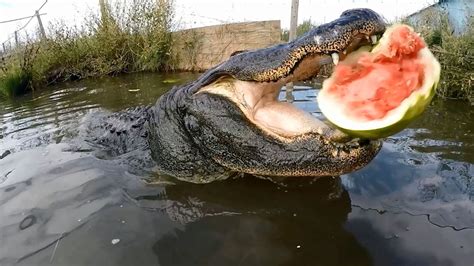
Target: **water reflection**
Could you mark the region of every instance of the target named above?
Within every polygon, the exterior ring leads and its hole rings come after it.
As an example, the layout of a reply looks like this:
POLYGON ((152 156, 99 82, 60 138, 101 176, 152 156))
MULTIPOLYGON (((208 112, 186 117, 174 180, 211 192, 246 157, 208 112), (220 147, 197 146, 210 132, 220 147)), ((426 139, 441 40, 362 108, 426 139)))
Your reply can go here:
POLYGON ((316 262, 321 265, 346 265, 348 260, 356 265, 368 265, 370 259, 365 251, 351 234, 344 230, 343 226, 351 209, 349 195, 340 187, 338 179, 327 178, 316 181, 286 183, 280 185, 248 176, 242 179, 216 183, 204 186, 186 184, 166 188, 166 199, 180 204, 170 208, 171 217, 184 217, 189 222, 182 228, 166 234, 153 245, 153 249, 162 265, 304 265, 311 262, 316 262))
POLYGON ((351 233, 344 228, 351 207, 348 193, 341 188, 338 179, 326 178, 315 181, 276 183, 249 176, 205 185, 181 184, 155 188, 135 186, 128 186, 123 191, 125 201, 102 209, 98 214, 89 218, 85 225, 78 227, 61 239, 56 248, 54 244, 46 247, 33 256, 22 258, 19 264, 50 265, 68 265, 72 260, 78 265, 190 265, 302 265, 316 263, 320 265, 347 265, 347 260, 353 265, 370 265, 370 256, 351 233), (112 239, 121 240, 115 245, 111 244, 112 239), (84 244, 80 249, 76 249, 79 242, 84 244))
POLYGON ((415 150, 424 153, 434 153, 441 158, 466 162, 472 164, 474 163, 474 107, 466 103, 462 104, 455 101, 436 101, 431 108, 427 109, 426 114, 416 121, 411 128, 414 130, 412 143, 409 145, 415 150))
POLYGON ((441 228, 434 226, 430 226, 426 221, 426 216, 414 216, 404 213, 399 213, 395 214, 388 212, 382 214, 372 210, 366 210, 355 207, 351 213, 346 224, 346 229, 354 235, 362 246, 364 246, 369 253, 375 265, 426 265, 435 266, 458 265, 470 265, 474 256, 472 248, 473 244, 474 234, 472 231, 457 232, 449 228, 441 228))
POLYGON ((457 105, 455 109, 451 104, 436 102, 427 112, 408 129, 386 140, 384 147, 378 157, 363 170, 343 177, 344 183, 349 190, 354 203, 369 208, 399 212, 406 212, 418 215, 429 215, 430 221, 437 225, 451 227, 455 229, 474 228, 474 163, 474 137, 472 133, 474 126, 472 118, 474 111, 467 105, 457 105))
MULTIPOLYGON (((149 185, 141 181, 143 175, 136 176, 123 162, 134 158, 132 153, 116 159, 112 156, 96 156, 101 153, 86 144, 78 133, 82 121, 128 107, 152 103, 177 80, 184 82, 196 76, 187 74, 165 76, 153 74, 140 74, 114 78, 97 79, 64 84, 59 87, 0 104, 0 265, 307 265, 470 265, 474 256, 474 109, 467 104, 447 101, 434 103, 421 118, 400 133, 387 139, 380 154, 364 169, 341 177, 343 188, 338 179, 326 178, 315 180, 301 179, 270 181, 249 176, 205 185, 194 185, 171 180, 174 184, 149 185)), ((296 85, 292 91, 282 91, 279 99, 290 101, 316 116, 322 117, 316 105, 317 89, 296 85)))
POLYGON ((116 166, 112 167, 92 157, 86 157, 78 153, 63 152, 67 145, 53 145, 15 153, 5 158, 0 161, 0 176, 6 176, 6 178, 0 181, 0 211, 1 215, 0 228, 2 239, 0 246, 0 265, 7 265, 23 260, 52 245, 57 241, 85 223, 93 215, 108 205, 118 201, 121 197, 120 193, 110 176, 123 176, 123 170, 116 166), (4 175, 4 171, 8 171, 8 175, 4 175))

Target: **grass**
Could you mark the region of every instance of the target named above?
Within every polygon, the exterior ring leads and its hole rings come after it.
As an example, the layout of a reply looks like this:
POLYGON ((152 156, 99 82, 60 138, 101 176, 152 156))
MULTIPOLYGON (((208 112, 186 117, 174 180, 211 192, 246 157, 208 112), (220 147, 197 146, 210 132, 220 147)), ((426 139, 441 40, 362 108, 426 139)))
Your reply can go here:
MULTIPOLYGON (((26 58, 13 56, 7 59, 2 59, 2 62, 0 62, 0 96, 7 97, 12 97, 20 95, 26 92, 30 89, 31 76, 30 61, 26 58)), ((34 50, 30 49, 24 53, 28 55, 34 50)))
POLYGON ((30 77, 24 72, 20 69, 11 70, 0 77, 0 95, 7 97, 11 97, 19 95, 27 91, 29 83, 30 77))
POLYGON ((13 55, 0 64, 0 91, 3 95, 10 96, 16 95, 25 91, 63 81, 141 71, 167 71, 173 69, 173 59, 170 52, 172 45, 171 33, 173 25, 174 9, 172 0, 146 0, 114 1, 114 6, 109 5, 106 0, 100 0, 100 13, 91 13, 85 17, 80 26, 68 26, 61 22, 49 25, 47 39, 32 43, 27 43, 11 52, 13 55))

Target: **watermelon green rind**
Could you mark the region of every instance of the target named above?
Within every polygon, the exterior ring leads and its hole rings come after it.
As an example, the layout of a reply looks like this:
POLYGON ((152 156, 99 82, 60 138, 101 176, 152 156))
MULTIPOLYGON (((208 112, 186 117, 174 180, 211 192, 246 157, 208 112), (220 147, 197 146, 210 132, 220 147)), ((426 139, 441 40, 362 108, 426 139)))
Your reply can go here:
MULTIPOLYGON (((414 92, 407 98, 396 108, 390 111, 382 118, 369 121, 355 121, 347 117, 344 113, 342 105, 328 93, 327 87, 333 82, 332 78, 327 79, 323 84, 323 88, 318 95, 318 101, 319 107, 328 120, 337 127, 348 134, 357 137, 373 139, 386 137, 394 134, 404 129, 412 120, 420 115, 430 103, 435 93, 435 90, 439 82, 440 72, 440 65, 429 49, 426 47, 419 51, 418 57, 424 62, 425 71, 424 69, 425 79, 420 89, 414 92)), ((399 25, 389 27, 377 46, 372 49, 372 52, 376 52, 383 48, 384 43, 386 43, 389 35, 392 30, 399 25)))

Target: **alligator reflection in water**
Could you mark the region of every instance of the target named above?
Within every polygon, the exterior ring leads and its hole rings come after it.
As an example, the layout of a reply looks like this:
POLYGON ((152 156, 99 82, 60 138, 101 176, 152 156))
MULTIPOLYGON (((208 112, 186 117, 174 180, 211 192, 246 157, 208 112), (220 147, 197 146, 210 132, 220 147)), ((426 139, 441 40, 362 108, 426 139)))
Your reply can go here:
POLYGON ((203 186, 191 185, 170 187, 165 194, 181 205, 171 207, 172 216, 184 217, 196 221, 187 225, 184 230, 178 230, 161 238, 153 247, 162 265, 283 265, 289 263, 296 265, 303 265, 316 260, 322 265, 343 265, 345 261, 352 261, 359 265, 368 265, 370 258, 367 253, 350 233, 344 230, 343 226, 351 209, 349 196, 347 192, 338 187, 339 179, 326 179, 313 182, 301 182, 287 183, 283 186, 277 186, 267 181, 248 177, 246 178, 203 186))
MULTIPOLYGON (((145 185, 141 178, 128 172, 123 158, 96 157, 97 151, 83 143, 77 136, 77 121, 88 114, 93 117, 101 109, 116 111, 126 107, 151 103, 171 85, 161 82, 166 77, 151 74, 78 82, 33 96, 27 96, 14 102, 2 102, 0 113, 0 236, 0 265, 202 265, 258 264, 263 265, 346 265, 349 261, 355 265, 379 264, 384 265, 471 265, 474 254, 474 203, 474 170, 473 107, 457 102, 446 102, 434 105, 408 129, 386 140, 383 150, 367 168, 341 178, 345 189, 341 190, 337 179, 325 178, 316 181, 300 179, 272 182, 249 176, 205 185, 178 183, 174 185, 145 185)), ((315 103, 316 91, 307 87, 296 86, 293 92, 295 105, 319 116, 315 103)), ((193 76, 179 75, 182 80, 190 80, 193 76)))
POLYGON ((15 169, 10 179, 22 182, 5 183, 4 190, 0 197, 3 218, 0 224, 3 240, 9 244, 2 249, 2 265, 13 264, 17 259, 20 264, 29 265, 68 265, 72 258, 75 265, 129 265, 133 262, 148 265, 158 260, 161 265, 234 265, 242 263, 272 265, 284 263, 311 262, 316 255, 319 261, 328 264, 343 265, 345 259, 352 259, 358 265, 366 265, 371 259, 356 240, 343 226, 351 209, 349 195, 340 185, 339 179, 324 179, 275 183, 250 176, 206 185, 183 183, 162 187, 145 186, 133 176, 123 172, 124 168, 81 154, 68 152, 66 145, 61 144, 15 153, 2 165, 29 165, 28 169, 15 169), (20 228, 26 217, 33 217, 36 222, 27 228, 20 228), (107 242, 117 237, 121 244, 112 249, 107 242), (151 250, 156 254, 156 258, 151 257, 151 250))

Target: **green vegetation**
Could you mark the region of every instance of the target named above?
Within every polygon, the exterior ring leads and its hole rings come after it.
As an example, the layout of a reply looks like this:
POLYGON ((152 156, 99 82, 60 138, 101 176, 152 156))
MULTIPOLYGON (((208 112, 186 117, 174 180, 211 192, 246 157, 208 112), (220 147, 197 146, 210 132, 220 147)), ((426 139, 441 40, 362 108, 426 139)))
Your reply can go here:
POLYGON ((426 12, 417 22, 401 21, 410 24, 424 37, 431 50, 440 62, 442 68, 440 84, 437 90, 437 95, 442 98, 459 99, 468 100, 474 105, 474 17, 468 17, 466 31, 460 35, 456 35, 449 22, 446 14, 442 12, 434 10, 430 10, 430 12, 426 12))
POLYGON ((24 72, 20 69, 16 68, 17 69, 12 69, 0 76, 0 95, 7 96, 5 97, 10 97, 21 94, 27 90, 29 84, 30 77, 24 72))
MULTIPOLYGON (((312 23, 311 20, 304 20, 302 24, 298 25, 297 28, 296 33, 297 37, 302 35, 307 32, 314 27, 318 26, 317 25, 312 23)), ((281 34, 281 40, 287 42, 289 39, 289 30, 285 29, 282 29, 281 34)))
POLYGON ((170 52, 172 45, 171 31, 174 12, 172 0, 146 0, 114 1, 114 6, 110 6, 106 0, 100 0, 100 14, 91 13, 85 18, 81 26, 68 26, 60 22, 49 26, 49 34, 46 39, 33 43, 29 43, 11 52, 11 56, 0 63, 0 93, 9 96, 19 94, 24 91, 62 81, 129 72, 144 71, 166 71, 173 68, 173 59, 170 52))
POLYGON ((7 59, 3 59, 0 63, 0 96, 13 97, 24 93, 30 88, 31 76, 31 62, 29 61, 30 55, 33 51, 33 49, 26 49, 25 52, 26 57, 12 57, 7 59))

